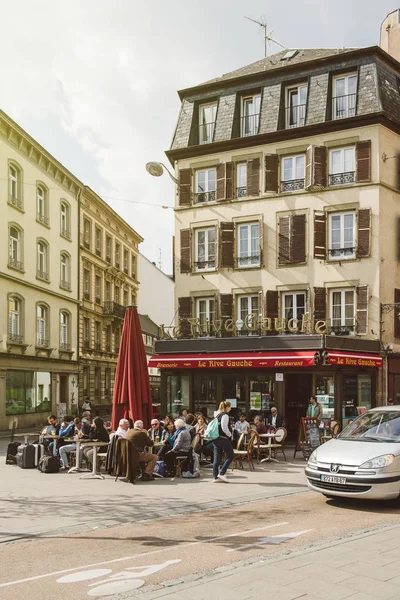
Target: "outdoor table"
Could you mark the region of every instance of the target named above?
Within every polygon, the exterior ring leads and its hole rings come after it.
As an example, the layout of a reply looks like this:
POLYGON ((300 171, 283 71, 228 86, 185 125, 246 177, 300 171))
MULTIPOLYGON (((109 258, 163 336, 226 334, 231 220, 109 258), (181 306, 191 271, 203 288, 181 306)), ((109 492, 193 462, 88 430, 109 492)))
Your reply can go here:
POLYGON ((27 444, 28 444, 28 438, 31 437, 36 437, 36 439, 39 435, 38 433, 34 433, 30 432, 32 433, 14 433, 14 437, 24 437, 24 443, 27 444))
POLYGON ((98 448, 104 447, 104 446, 108 447, 109 443, 107 442, 86 440, 80 441, 80 445, 92 447, 94 449, 93 458, 93 467, 91 472, 85 474, 80 476, 80 479, 100 479, 102 480, 106 478, 97 471, 97 458, 98 448))
POLYGON ((276 459, 272 457, 272 450, 271 446, 272 442, 272 439, 276 437, 276 433, 268 433, 266 434, 259 434, 260 439, 261 438, 267 438, 268 444, 267 443, 268 447, 269 456, 264 459, 263 459, 259 462, 280 462, 276 459))
POLYGON ((157 441, 159 442, 154 442, 154 444, 151 448, 150 446, 150 452, 153 454, 158 452, 155 451, 158 451, 162 446, 163 448, 164 444, 162 441, 157 441))
POLYGON ((67 473, 82 472, 87 472, 87 469, 82 469, 80 466, 80 447, 83 442, 89 442, 89 440, 84 438, 75 438, 70 442, 76 444, 76 457, 75 462, 76 462, 75 466, 70 468, 67 473))

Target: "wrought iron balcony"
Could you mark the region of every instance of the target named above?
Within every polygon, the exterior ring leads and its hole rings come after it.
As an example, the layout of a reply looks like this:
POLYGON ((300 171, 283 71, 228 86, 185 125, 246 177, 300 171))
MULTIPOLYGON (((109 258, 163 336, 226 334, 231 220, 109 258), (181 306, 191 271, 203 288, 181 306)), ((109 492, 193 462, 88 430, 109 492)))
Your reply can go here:
POLYGON ((61 280, 60 285, 61 288, 69 291, 71 288, 71 283, 65 280, 61 280))
POLYGON ((332 259, 337 259, 350 258, 354 257, 355 253, 355 246, 351 246, 353 247, 339 248, 334 248, 336 249, 330 248, 328 251, 329 257, 332 259))
POLYGON ((68 239, 72 238, 71 237, 71 234, 69 230, 67 228, 63 227, 61 227, 60 234, 64 237, 68 239))
POLYGON ((12 333, 8 333, 8 341, 14 343, 18 344, 22 344, 23 342, 23 336, 19 334, 12 333))
POLYGON ((88 292, 84 292, 83 295, 84 300, 85 300, 89 301, 90 299, 90 293, 88 292))
POLYGON ((354 332, 355 328, 355 324, 350 324, 346 325, 331 325, 330 329, 330 333, 334 333, 336 335, 351 335, 353 331, 354 332))
POLYGON ((247 256, 237 257, 237 264, 238 268, 251 267, 255 267, 260 266, 260 255, 258 254, 254 254, 247 256))
POLYGON ((120 318, 120 319, 124 319, 126 308, 120 304, 115 302, 105 302, 103 305, 103 314, 104 314, 120 318))
POLYGON ((285 108, 285 129, 301 127, 305 126, 306 112, 306 104, 297 105, 291 106, 285 108))
POLYGON ((83 342, 83 348, 85 349, 89 349, 90 347, 90 343, 89 339, 84 339, 83 342))
POLYGON ((37 221, 38 221, 43 224, 47 226, 49 222, 49 221, 48 217, 40 213, 37 213, 37 221))
POLYGON ((39 279, 45 281, 49 282, 49 274, 46 272, 42 270, 38 269, 37 272, 36 276, 38 280, 39 279))
POLYGON ((304 190, 305 182, 304 178, 302 179, 298 179, 282 181, 281 184, 281 192, 290 192, 295 191, 304 190))
POLYGON ((21 210, 23 210, 23 204, 21 199, 12 195, 9 195, 9 198, 8 203, 13 206, 21 210))
POLYGON ((194 263, 195 269, 196 271, 211 270, 215 269, 215 259, 211 259, 213 260, 205 261, 197 261, 194 263))
POLYGON ((41 337, 38 337, 36 342, 36 346, 41 347, 47 348, 49 345, 49 340, 47 340, 41 337))
POLYGON ((240 137, 245 137, 257 135, 259 131, 260 113, 251 115, 247 115, 240 117, 240 137))
POLYGON ((354 117, 356 114, 356 108, 357 94, 348 94, 350 95, 338 96, 332 98, 332 118, 333 120, 351 117, 354 117))
POLYGON ((214 122, 204 123, 198 126, 198 144, 205 144, 212 143, 214 138, 215 126, 215 120, 214 122))
POLYGON ((214 189, 213 191, 203 192, 199 192, 195 194, 195 203, 202 203, 211 202, 216 200, 216 192, 214 189))
POLYGON ((236 198, 246 197, 247 195, 247 188, 246 186, 236 187, 236 198))
POLYGON ((354 170, 349 172, 339 173, 329 175, 329 185, 332 186, 343 185, 350 184, 355 182, 355 174, 354 170))
POLYGON ((23 271, 23 262, 18 260, 13 257, 9 257, 8 262, 8 267, 16 269, 20 271, 23 271))
POLYGON ((71 344, 69 343, 64 342, 60 342, 60 350, 69 351, 71 351, 71 344))

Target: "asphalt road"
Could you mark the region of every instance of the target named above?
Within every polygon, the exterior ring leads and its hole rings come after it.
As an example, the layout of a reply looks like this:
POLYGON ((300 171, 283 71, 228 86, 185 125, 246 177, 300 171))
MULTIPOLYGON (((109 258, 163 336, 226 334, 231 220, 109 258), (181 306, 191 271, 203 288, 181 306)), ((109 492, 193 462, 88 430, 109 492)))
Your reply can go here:
MULTIPOLYGON (((184 575, 200 573, 249 558, 277 554, 344 537, 353 532, 399 521, 400 507, 397 502, 384 503, 332 501, 312 492, 301 492, 294 495, 203 512, 163 518, 139 523, 131 523, 66 537, 62 536, 0 545, 0 599, 15 600, 26 597, 32 600, 41 600, 49 598, 82 600, 89 597, 101 597, 137 590, 142 591, 149 585, 175 579, 184 575)), ((209 482, 210 496, 217 486, 229 486, 209 482)))

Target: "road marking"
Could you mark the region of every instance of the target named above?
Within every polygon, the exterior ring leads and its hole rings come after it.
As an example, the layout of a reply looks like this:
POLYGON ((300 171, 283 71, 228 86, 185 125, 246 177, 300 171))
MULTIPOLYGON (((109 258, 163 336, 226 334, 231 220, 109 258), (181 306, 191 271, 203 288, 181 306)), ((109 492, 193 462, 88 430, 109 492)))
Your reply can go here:
POLYGON ((283 543, 308 532, 312 531, 312 529, 305 530, 269 537, 261 538, 256 542, 252 544, 248 544, 234 549, 228 549, 227 552, 233 552, 250 548, 266 545, 275 545, 283 543))
MULTIPOLYGON (((165 553, 166 549, 162 548, 160 549, 121 558, 101 562, 48 573, 27 578, 8 582, 0 584, 0 588, 7 587, 14 585, 26 583, 46 578, 73 572, 102 566, 130 560, 160 553, 165 553)), ((182 545, 176 545, 168 548, 168 550, 172 550, 174 548, 185 548, 233 537, 282 526, 287 525, 289 522, 281 522, 266 526, 225 535, 194 542, 192 542, 182 545)))

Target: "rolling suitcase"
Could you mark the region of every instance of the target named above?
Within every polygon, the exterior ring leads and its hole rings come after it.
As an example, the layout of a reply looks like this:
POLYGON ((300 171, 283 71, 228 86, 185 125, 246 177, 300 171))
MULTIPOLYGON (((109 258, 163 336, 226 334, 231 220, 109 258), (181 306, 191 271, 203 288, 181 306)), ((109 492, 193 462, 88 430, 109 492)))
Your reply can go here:
POLYGON ((37 467, 38 467, 41 457, 44 456, 45 452, 45 449, 43 444, 38 444, 31 444, 34 446, 35 450, 35 459, 34 466, 37 467))
POLYGON ((6 464, 17 464, 17 460, 16 458, 18 450, 19 445, 21 444, 18 442, 10 442, 7 447, 6 456, 6 464))
POLYGON ((23 444, 18 447, 17 458, 16 456, 17 461, 17 465, 21 468, 26 469, 31 468, 35 468, 35 456, 36 452, 35 447, 31 444, 23 444))

